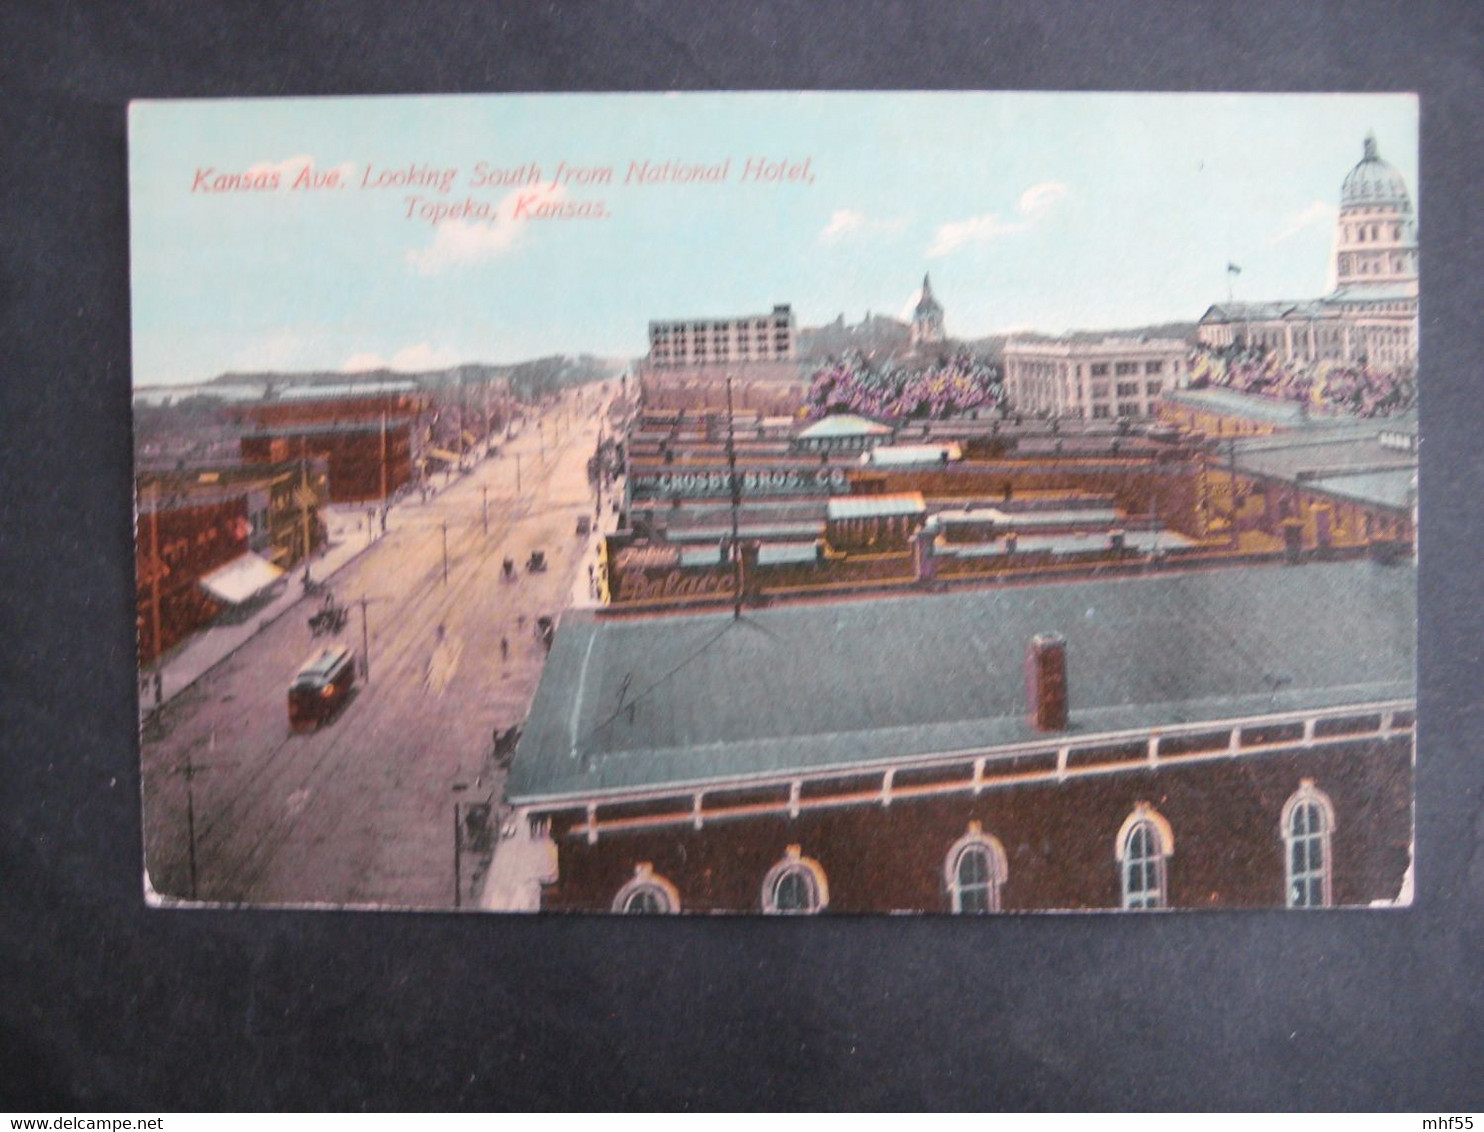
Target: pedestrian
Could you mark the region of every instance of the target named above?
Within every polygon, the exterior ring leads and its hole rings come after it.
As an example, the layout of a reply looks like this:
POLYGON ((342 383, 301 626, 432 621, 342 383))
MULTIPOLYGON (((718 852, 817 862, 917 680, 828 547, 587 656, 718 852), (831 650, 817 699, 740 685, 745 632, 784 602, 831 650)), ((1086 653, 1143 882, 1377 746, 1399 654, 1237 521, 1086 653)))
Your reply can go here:
POLYGON ((502 635, 500 646, 502 660, 508 660, 509 648, 508 639, 502 635))

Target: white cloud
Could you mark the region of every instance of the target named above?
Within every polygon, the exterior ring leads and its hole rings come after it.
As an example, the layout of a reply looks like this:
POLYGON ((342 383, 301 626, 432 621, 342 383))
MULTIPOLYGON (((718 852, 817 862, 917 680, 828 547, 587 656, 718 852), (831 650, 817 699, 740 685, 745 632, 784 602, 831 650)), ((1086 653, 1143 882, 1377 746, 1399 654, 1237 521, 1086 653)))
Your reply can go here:
POLYGON ((1040 183, 1026 190, 1019 199, 1017 206, 1019 212, 1032 220, 1037 220, 1049 214, 1057 203, 1065 199, 1070 195, 1070 191, 1064 183, 1052 181, 1040 183))
POLYGON ((965 244, 988 241, 1004 234, 1020 230, 1024 225, 1015 223, 1007 224, 1002 222, 996 213, 990 212, 963 221, 945 224, 938 229, 934 240, 926 254, 928 258, 937 258, 948 254, 965 244))
POLYGON ((819 235, 818 242, 822 244, 832 244, 852 236, 889 235, 900 233, 906 226, 906 217, 872 219, 859 210, 841 209, 833 212, 829 222, 819 235))
POLYGON ((834 212, 831 216, 829 223, 820 233, 819 240, 824 243, 834 242, 853 232, 859 231, 866 223, 865 213, 848 209, 842 209, 834 212))
POLYGON ((1315 225, 1333 226, 1337 218, 1338 211, 1335 206, 1325 201, 1316 200, 1294 215, 1280 231, 1265 241, 1267 246, 1274 246, 1315 225))
POLYGON ((1025 190, 1017 200, 1016 211, 1025 219, 1005 221, 995 212, 989 212, 961 221, 940 225, 926 254, 930 258, 943 257, 965 244, 991 241, 1003 235, 1026 230, 1049 216, 1059 202, 1070 196, 1070 190, 1063 182, 1042 182, 1025 190))
MULTIPOLYGON (((426 247, 408 252, 407 260, 420 275, 436 274, 452 266, 469 264, 497 257, 513 246, 529 222, 528 215, 534 207, 562 201, 567 194, 563 186, 547 183, 511 191, 497 202, 479 202, 482 211, 470 216, 458 215, 436 222, 433 242, 426 247)), ((444 202, 430 202, 435 207, 444 202)))
POLYGON ((400 350, 387 359, 373 352, 360 352, 353 355, 342 365, 342 371, 348 373, 364 372, 384 369, 403 372, 415 372, 448 368, 458 363, 459 355, 454 349, 446 347, 436 348, 426 341, 400 350))

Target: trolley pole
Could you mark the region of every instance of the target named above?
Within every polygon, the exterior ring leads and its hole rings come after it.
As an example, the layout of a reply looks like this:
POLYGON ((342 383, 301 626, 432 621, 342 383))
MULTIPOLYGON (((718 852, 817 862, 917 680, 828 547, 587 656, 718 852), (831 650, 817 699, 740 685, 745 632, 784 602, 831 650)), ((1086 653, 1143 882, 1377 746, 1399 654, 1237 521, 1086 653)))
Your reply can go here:
POLYGON ((445 585, 447 584, 449 567, 448 560, 447 532, 447 522, 446 520, 441 523, 442 539, 443 563, 443 581, 445 585))

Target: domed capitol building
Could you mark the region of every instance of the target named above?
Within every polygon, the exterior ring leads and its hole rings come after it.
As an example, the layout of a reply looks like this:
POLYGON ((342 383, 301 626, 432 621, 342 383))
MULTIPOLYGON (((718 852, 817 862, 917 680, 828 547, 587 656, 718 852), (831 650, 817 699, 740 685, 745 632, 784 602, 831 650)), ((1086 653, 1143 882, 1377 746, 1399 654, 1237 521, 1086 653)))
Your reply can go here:
POLYGON ((1335 290, 1322 298, 1296 301, 1230 302, 1211 306, 1199 321, 1198 341, 1210 347, 1247 346, 1275 352, 1283 361, 1363 363, 1380 370, 1401 370, 1416 367, 1418 333, 1418 274, 1417 225, 1405 181, 1399 172, 1380 157, 1374 135, 1366 135, 1361 161, 1344 178, 1335 238, 1335 290))

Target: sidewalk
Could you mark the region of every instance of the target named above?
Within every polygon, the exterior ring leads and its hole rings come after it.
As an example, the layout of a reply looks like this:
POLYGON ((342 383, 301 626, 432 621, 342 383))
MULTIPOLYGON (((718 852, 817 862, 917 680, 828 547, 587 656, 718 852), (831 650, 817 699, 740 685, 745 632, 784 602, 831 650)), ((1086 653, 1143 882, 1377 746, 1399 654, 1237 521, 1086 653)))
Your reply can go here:
MULTIPOLYGON (((166 655, 161 667, 162 703, 166 703, 305 598, 302 582, 304 570, 301 562, 272 587, 277 592, 241 621, 218 621, 196 633, 166 655)), ((325 581, 371 546, 366 529, 368 508, 359 504, 329 507, 323 512, 328 531, 328 545, 309 562, 314 580, 325 581)), ((140 715, 142 720, 155 709, 154 670, 152 665, 139 673, 140 715)))

